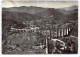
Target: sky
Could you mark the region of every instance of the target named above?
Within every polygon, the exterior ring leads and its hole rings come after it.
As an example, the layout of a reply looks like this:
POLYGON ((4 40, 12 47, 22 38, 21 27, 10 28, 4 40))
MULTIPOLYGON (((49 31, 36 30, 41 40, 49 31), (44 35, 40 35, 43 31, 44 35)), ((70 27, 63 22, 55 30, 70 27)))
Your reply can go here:
POLYGON ((16 1, 12 0, 3 0, 2 3, 2 7, 6 7, 6 8, 10 7, 14 7, 27 6, 34 6, 48 8, 60 8, 69 7, 74 5, 78 5, 78 2, 76 1, 47 1, 49 0, 45 1, 32 1, 28 0, 30 1, 26 0, 21 0, 23 1, 19 0, 14 0, 16 1))

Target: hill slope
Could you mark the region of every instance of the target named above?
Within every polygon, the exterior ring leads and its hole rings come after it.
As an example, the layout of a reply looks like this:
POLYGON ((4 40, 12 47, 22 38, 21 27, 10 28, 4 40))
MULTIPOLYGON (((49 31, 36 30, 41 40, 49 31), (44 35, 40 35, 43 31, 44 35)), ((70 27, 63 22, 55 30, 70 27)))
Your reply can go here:
POLYGON ((2 14, 3 19, 10 19, 15 20, 19 22, 28 21, 35 20, 43 18, 39 16, 26 13, 18 12, 13 12, 7 11, 3 11, 2 14))
POLYGON ((43 11, 35 14, 36 15, 44 17, 47 19, 48 17, 48 19, 52 19, 58 21, 58 23, 63 22, 67 21, 66 20, 66 16, 62 13, 53 8, 49 8, 49 9, 43 11))
POLYGON ((22 7, 18 7, 6 8, 1 9, 4 11, 9 11, 13 12, 11 11, 16 12, 20 12, 32 14, 40 12, 44 10, 46 10, 46 8, 37 7, 33 6, 28 7, 24 6, 20 6, 22 7))

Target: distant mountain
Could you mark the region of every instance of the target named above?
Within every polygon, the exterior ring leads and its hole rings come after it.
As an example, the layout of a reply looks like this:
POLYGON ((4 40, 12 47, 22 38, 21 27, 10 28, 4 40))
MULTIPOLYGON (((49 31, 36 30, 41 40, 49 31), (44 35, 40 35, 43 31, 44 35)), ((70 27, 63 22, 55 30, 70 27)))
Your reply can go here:
POLYGON ((43 18, 39 16, 26 13, 19 12, 15 12, 11 11, 13 12, 9 11, 2 11, 2 19, 10 19, 15 20, 19 22, 28 21, 35 20, 43 18))
POLYGON ((6 19, 13 19, 18 21, 21 21, 22 22, 22 21, 25 21, 28 20, 29 21, 30 20, 48 19, 48 20, 51 19, 51 20, 55 20, 57 23, 67 22, 67 21, 75 21, 75 20, 77 21, 77 18, 78 18, 78 6, 71 6, 71 7, 61 8, 61 9, 54 9, 54 8, 41 8, 41 7, 30 6, 31 7, 21 6, 21 7, 4 8, 2 10, 3 11, 3 16, 6 16, 2 18, 6 18, 6 19), (73 17, 73 16, 75 16, 73 17), (76 17, 74 18, 74 17, 76 17), (67 9, 67 10, 66 10, 67 9), (44 18, 43 18, 44 17, 44 18), (68 19, 69 19, 69 20, 68 19))
POLYGON ((64 14, 53 8, 48 8, 50 9, 47 9, 41 12, 35 13, 35 15, 41 16, 47 19, 52 19, 58 21, 57 23, 63 22, 66 21, 66 16, 64 14))
POLYGON ((14 11, 12 12, 16 11, 14 12, 20 12, 32 14, 40 12, 46 10, 46 8, 44 8, 33 6, 28 7, 24 6, 20 6, 22 7, 16 7, 6 8, 2 8, 2 11, 12 11, 10 12, 14 11))
POLYGON ((74 12, 72 11, 78 12, 78 6, 74 5, 76 6, 67 7, 65 8, 55 9, 64 14, 70 14, 74 12))
POLYGON ((79 6, 75 5, 73 6, 62 8, 60 9, 69 10, 74 10, 79 8, 77 7, 79 6))

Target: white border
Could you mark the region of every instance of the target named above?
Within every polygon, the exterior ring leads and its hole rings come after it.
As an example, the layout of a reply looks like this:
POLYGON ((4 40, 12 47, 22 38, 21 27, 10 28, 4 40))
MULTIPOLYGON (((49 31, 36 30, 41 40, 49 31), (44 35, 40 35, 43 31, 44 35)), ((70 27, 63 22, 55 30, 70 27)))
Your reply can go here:
MULTIPOLYGON (((2 36, 2 29, 1 28, 2 28, 2 24, 1 24, 3 22, 1 20, 2 19, 2 15, 1 14, 2 14, 2 10, 1 10, 1 2, 3 2, 0 0, 0 57, 17 57, 17 56, 22 57, 22 56, 25 56, 25 57, 49 57, 50 56, 50 57, 79 57, 80 56, 80 40, 79 37, 80 37, 79 33, 80 34, 80 30, 79 29, 80 29, 80 18, 78 18, 78 54, 51 54, 51 55, 44 55, 44 54, 43 55, 40 54, 40 55, 31 55, 31 54, 28 55, 28 54, 24 55, 22 53, 21 55, 3 55, 1 50, 2 48, 1 48, 2 46, 1 46, 1 38, 2 38, 1 36, 2 36)), ((79 4, 80 4, 80 0, 78 0, 78 6, 79 6, 79 8, 80 8, 79 4)), ((30 0, 26 0, 26 1, 30 1, 30 0)), ((79 13, 80 13, 80 9, 79 9, 79 13)), ((47 0, 47 1, 50 1, 50 0, 47 0)), ((77 15, 80 16, 80 14, 77 15)), ((71 1, 71 0, 70 1, 71 1)))

